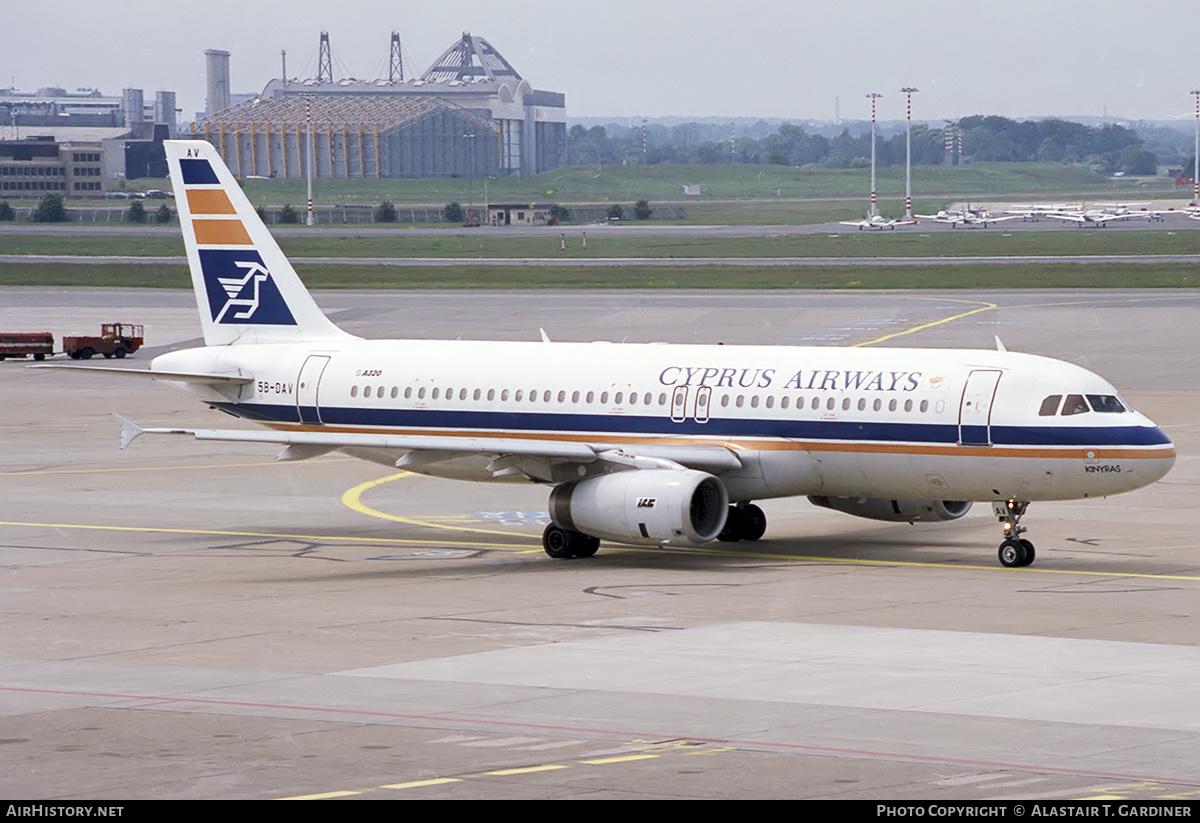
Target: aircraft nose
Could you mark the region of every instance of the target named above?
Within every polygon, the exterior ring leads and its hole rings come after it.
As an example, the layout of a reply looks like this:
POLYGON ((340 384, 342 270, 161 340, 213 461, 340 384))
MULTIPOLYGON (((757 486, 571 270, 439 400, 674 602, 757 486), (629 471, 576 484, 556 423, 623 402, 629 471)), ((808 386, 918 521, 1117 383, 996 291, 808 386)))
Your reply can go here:
POLYGON ((1148 465, 1147 470, 1148 482, 1155 482, 1168 474, 1176 462, 1176 450, 1174 444, 1160 427, 1153 426, 1153 441, 1156 447, 1154 457, 1147 461, 1148 465))

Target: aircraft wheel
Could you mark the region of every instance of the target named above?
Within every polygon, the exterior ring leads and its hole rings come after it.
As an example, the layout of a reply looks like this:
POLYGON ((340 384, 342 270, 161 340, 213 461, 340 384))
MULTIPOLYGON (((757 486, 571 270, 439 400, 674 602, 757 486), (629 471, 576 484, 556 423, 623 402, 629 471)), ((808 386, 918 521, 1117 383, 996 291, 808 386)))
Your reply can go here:
POLYGON ((721 542, 737 542, 743 538, 744 527, 743 524, 746 518, 742 510, 736 506, 730 506, 728 510, 726 521, 724 526, 716 539, 721 542))
POLYGON ((1002 566, 1009 568, 1024 567, 1032 563, 1035 555, 1034 548, 1031 542, 1027 540, 1007 539, 999 546, 998 559, 1002 566))
POLYGON ((765 514, 758 506, 751 504, 744 507, 741 511, 743 521, 741 527, 741 539, 749 541, 757 541, 764 535, 767 525, 765 514))
POLYGON ((548 524, 543 534, 543 548, 547 555, 556 559, 566 559, 573 556, 571 541, 569 531, 552 524, 548 524))
POLYGON ((595 554, 599 546, 599 539, 579 532, 559 527, 552 523, 546 527, 543 536, 543 548, 547 555, 556 559, 568 559, 576 557, 589 557, 595 554))
POLYGON ((581 558, 591 557, 595 555, 598 550, 600 543, 600 539, 593 536, 579 533, 574 555, 574 557, 581 558))

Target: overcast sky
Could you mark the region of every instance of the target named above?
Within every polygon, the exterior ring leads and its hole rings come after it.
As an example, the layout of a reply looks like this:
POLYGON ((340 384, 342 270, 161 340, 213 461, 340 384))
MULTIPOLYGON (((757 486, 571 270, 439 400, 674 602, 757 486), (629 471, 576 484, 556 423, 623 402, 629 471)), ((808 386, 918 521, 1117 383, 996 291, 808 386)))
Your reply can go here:
POLYGON ((386 77, 390 31, 401 32, 407 77, 421 72, 465 31, 486 38, 537 88, 566 93, 568 117, 703 116, 832 120, 838 105, 842 119, 869 118, 868 92, 881 92, 880 119, 904 118, 902 86, 915 86, 914 119, 936 120, 982 113, 1014 117, 1107 116, 1137 120, 1195 117, 1191 89, 1200 88, 1199 0, 864 0, 820 3, 803 0, 607 0, 584 3, 567 0, 458 1, 354 0, 208 0, 194 3, 152 0, 34 2, 3 0, 5 34, 0 52, 0 84, 29 92, 43 86, 94 87, 111 96, 126 87, 144 88, 149 103, 156 89, 175 90, 184 122, 204 107, 204 49, 230 50, 232 91, 257 92, 280 71, 280 49, 286 49, 289 76, 315 76, 319 31, 330 31, 336 76, 386 77))

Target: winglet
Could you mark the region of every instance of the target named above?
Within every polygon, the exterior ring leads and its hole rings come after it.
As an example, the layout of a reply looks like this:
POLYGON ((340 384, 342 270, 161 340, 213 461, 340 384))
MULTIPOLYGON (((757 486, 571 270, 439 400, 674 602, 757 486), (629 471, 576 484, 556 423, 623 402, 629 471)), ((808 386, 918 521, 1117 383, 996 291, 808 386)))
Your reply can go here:
POLYGON ((133 440, 144 432, 145 430, 114 412, 112 415, 121 427, 121 450, 126 449, 133 440))

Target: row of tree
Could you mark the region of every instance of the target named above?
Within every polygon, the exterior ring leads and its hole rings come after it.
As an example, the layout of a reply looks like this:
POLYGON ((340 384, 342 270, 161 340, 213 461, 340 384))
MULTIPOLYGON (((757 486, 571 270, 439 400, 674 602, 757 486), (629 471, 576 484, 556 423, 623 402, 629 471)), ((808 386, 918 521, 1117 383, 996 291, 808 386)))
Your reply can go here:
MULTIPOLYGON (((711 125, 687 124, 668 129, 615 128, 612 134, 603 126, 573 126, 568 133, 568 162, 574 166, 601 163, 691 164, 754 163, 833 168, 854 168, 869 165, 871 153, 870 131, 845 129, 831 136, 787 123, 760 137, 741 136, 716 139, 711 125)), ((1145 146, 1136 131, 1117 125, 1092 127, 1064 120, 1018 121, 996 116, 975 116, 961 119, 956 126, 962 131, 961 159, 965 161, 1018 161, 1083 164, 1105 173, 1155 174, 1159 158, 1145 146)), ((945 162, 946 132, 914 123, 910 132, 914 165, 938 165, 945 162)), ((903 131, 888 135, 876 134, 876 159, 881 167, 903 165, 906 154, 906 137, 903 131)))
MULTIPOLYGON (((66 222, 69 218, 63 197, 57 194, 45 194, 29 217, 34 223, 66 222)), ((158 209, 152 213, 147 211, 141 201, 134 201, 128 210, 128 219, 134 223, 145 223, 149 220, 161 224, 170 222, 173 217, 173 211, 165 204, 160 205, 158 209)), ((0 221, 13 221, 16 217, 16 212, 7 201, 0 201, 0 221)))

